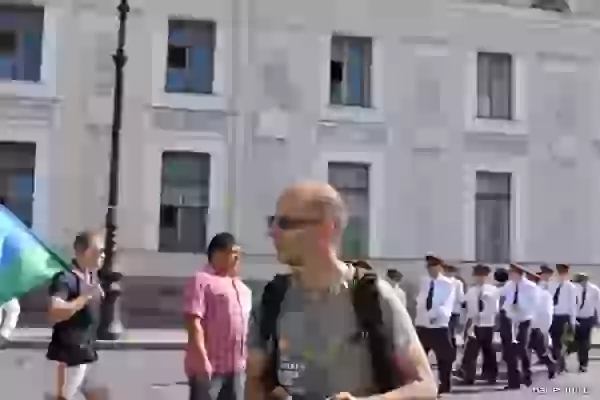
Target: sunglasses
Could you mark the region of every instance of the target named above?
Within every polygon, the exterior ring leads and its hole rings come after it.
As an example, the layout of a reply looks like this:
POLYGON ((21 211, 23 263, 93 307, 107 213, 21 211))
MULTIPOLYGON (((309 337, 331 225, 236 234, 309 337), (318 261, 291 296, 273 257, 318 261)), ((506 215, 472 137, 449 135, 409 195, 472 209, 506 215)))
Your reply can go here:
POLYGON ((298 218, 283 216, 268 216, 267 219, 267 223, 269 228, 274 227, 274 226, 282 230, 294 230, 303 228, 309 225, 319 224, 322 221, 319 219, 302 218, 298 218))

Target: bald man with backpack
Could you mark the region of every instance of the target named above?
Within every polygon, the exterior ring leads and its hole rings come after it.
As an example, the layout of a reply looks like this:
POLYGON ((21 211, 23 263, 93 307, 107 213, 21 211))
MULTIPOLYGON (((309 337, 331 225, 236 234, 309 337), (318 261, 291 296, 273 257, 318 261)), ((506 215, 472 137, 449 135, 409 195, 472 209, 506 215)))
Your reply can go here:
POLYGON ((246 400, 262 399, 266 397, 314 399, 351 399, 382 395, 389 399, 433 399, 437 397, 435 381, 428 361, 406 309, 390 285, 384 280, 378 279, 375 273, 345 263, 338 258, 337 249, 345 224, 345 207, 339 193, 329 185, 317 183, 302 183, 286 188, 278 201, 276 215, 269 219, 269 229, 276 248, 279 261, 294 267, 295 275, 278 275, 266 286, 261 300, 253 309, 249 328, 246 394, 246 400))

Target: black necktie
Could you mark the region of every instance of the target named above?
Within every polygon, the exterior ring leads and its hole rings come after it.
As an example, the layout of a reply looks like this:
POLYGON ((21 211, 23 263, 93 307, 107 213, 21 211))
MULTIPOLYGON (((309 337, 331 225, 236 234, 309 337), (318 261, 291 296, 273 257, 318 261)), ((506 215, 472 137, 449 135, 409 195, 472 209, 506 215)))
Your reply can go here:
POLYGON ((478 309, 479 313, 482 313, 484 309, 483 294, 483 288, 481 288, 479 293, 478 302, 478 309))
POLYGON ((519 287, 517 282, 515 285, 516 286, 514 294, 513 305, 517 305, 518 304, 519 292, 519 287))
POLYGON ((561 283, 560 283, 555 292, 553 298, 553 303, 555 306, 558 305, 559 301, 560 292, 563 284, 561 283))
POLYGON ((585 285, 583 288, 582 299, 582 301, 580 307, 580 311, 584 306, 586 298, 587 287, 585 285))
POLYGON ((431 310, 433 305, 433 301, 434 289, 435 284, 433 280, 430 283, 430 285, 426 301, 426 307, 427 311, 431 310))

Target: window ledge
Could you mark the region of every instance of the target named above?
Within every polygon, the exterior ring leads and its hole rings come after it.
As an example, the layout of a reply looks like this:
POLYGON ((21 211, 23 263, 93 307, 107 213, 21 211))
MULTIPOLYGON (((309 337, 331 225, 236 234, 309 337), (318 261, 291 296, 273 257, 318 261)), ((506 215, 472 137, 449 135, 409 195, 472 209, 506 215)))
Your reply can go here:
POLYGON ((502 133, 514 135, 525 135, 528 133, 528 129, 527 125, 524 121, 480 118, 475 118, 467 125, 466 130, 467 132, 480 133, 502 133))
POLYGON ((51 86, 42 82, 18 81, 1 80, 0 83, 0 96, 10 96, 30 98, 44 98, 51 99, 56 98, 56 94, 51 86))
POLYGON ((368 108, 357 106, 329 105, 322 110, 321 117, 322 120, 333 121, 342 121, 364 123, 384 123, 384 118, 383 113, 381 110, 374 108, 368 108))
POLYGON ((180 93, 172 93, 162 92, 154 100, 152 105, 155 107, 174 108, 193 110, 223 111, 227 109, 227 102, 226 97, 220 94, 202 94, 180 93))

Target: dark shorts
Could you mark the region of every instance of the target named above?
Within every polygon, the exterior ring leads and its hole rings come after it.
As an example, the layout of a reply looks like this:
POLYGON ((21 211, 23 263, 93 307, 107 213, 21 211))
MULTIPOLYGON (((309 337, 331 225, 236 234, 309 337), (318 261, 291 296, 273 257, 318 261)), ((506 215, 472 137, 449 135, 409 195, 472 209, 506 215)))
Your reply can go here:
POLYGON ((215 374, 210 380, 205 377, 189 377, 188 380, 190 391, 189 400, 242 400, 244 397, 244 385, 245 377, 243 373, 238 373, 222 374, 215 374))

